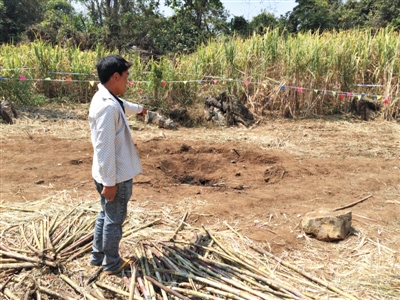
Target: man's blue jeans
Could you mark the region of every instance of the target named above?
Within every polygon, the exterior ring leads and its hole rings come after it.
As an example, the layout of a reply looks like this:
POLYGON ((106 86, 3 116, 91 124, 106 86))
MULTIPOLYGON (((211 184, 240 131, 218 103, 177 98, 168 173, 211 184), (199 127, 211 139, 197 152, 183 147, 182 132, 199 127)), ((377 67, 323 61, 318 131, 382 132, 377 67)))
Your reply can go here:
POLYGON ((123 262, 119 253, 119 244, 122 237, 122 225, 127 215, 127 208, 128 202, 132 194, 132 179, 117 184, 117 192, 114 201, 110 202, 100 194, 103 188, 103 185, 95 181, 96 188, 100 195, 101 209, 99 213, 95 224, 93 244, 90 260, 90 265, 103 266, 104 271, 113 271, 118 269, 123 262))

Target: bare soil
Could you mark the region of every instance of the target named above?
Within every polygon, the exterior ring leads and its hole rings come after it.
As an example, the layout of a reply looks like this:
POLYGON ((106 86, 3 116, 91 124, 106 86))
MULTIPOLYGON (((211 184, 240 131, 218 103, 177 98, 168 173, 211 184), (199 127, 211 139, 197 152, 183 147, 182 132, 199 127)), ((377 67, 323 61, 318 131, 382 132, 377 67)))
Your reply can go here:
MULTIPOLYGON (((358 299, 400 299, 400 260, 398 256, 400 248, 400 127, 399 123, 376 120, 365 122, 352 118, 343 118, 295 120, 265 118, 256 126, 249 128, 240 127, 224 128, 207 127, 191 128, 178 127, 177 131, 162 130, 133 117, 129 121, 142 162, 144 172, 136 177, 130 205, 130 222, 133 217, 136 224, 147 223, 157 217, 178 223, 186 212, 188 228, 201 228, 201 224, 221 233, 232 230, 276 256, 319 278, 356 295, 358 299), (343 241, 332 243, 318 241, 302 233, 300 222, 305 213, 321 209, 332 210, 352 203, 369 196, 369 198, 343 211, 352 211, 352 233, 343 241)), ((13 207, 18 211, 36 200, 56 206, 61 201, 66 204, 97 203, 98 196, 91 178, 92 148, 87 117, 88 106, 24 110, 16 125, 0 124, 0 214, 9 217, 13 207)), ((10 226, 6 217, 0 218, 1 228, 12 228, 19 217, 15 214, 10 226)), ((128 241, 123 239, 121 249, 129 254, 128 241)), ((239 242, 228 237, 236 247, 239 242)), ((197 229, 185 231, 195 235, 197 229)))
MULTIPOLYGON (((305 250, 310 247, 309 240, 302 234, 300 220, 306 213, 319 209, 331 210, 372 195, 369 199, 348 209, 353 212, 353 239, 360 233, 397 253, 400 249, 399 237, 400 219, 400 124, 383 121, 362 122, 356 119, 329 119, 299 120, 265 119, 257 126, 250 128, 237 127, 227 128, 180 128, 176 131, 165 131, 131 118, 132 133, 141 157, 144 172, 135 178, 132 202, 149 202, 147 209, 173 204, 182 208, 182 212, 189 211, 188 223, 197 225, 212 224, 225 228, 223 221, 234 225, 237 231, 255 241, 268 243, 269 250, 276 255, 305 250)), ((87 106, 78 112, 61 110, 54 116, 49 116, 42 112, 27 114, 14 125, 0 124, 0 151, 1 155, 0 172, 0 204, 4 205, 41 199, 61 191, 67 191, 73 197, 92 201, 98 198, 91 177, 92 149, 86 117, 87 106)), ((397 259, 393 265, 397 273, 400 269, 397 259)), ((330 243, 323 243, 329 253, 330 243)))

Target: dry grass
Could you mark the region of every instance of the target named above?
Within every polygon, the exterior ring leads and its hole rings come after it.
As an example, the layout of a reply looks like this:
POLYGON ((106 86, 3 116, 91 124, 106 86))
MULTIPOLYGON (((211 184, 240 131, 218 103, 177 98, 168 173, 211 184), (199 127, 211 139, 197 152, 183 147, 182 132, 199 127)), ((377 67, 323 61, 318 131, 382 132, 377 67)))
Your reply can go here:
MULTIPOLYGON (((205 228, 222 244, 222 248, 213 243, 203 228, 197 227, 181 220, 185 214, 201 214, 201 203, 192 199, 184 199, 176 205, 158 202, 158 210, 152 203, 150 211, 150 202, 132 203, 129 207, 128 219, 124 225, 124 233, 133 232, 123 237, 121 252, 123 256, 133 256, 142 243, 153 242, 160 248, 165 244, 182 248, 195 240, 200 244, 207 245, 218 252, 210 252, 209 259, 218 262, 222 260, 219 252, 224 252, 243 264, 242 268, 254 274, 254 269, 249 268, 244 262, 254 266, 265 276, 302 293, 306 298, 319 299, 347 299, 346 294, 353 295, 354 299, 398 299, 400 295, 400 285, 398 251, 387 246, 389 244, 398 244, 397 228, 399 224, 393 224, 382 229, 373 222, 361 217, 355 218, 369 224, 364 229, 354 233, 346 240, 340 243, 324 243, 299 234, 298 239, 306 239, 306 247, 300 251, 284 252, 278 259, 269 253, 267 243, 256 243, 243 236, 235 229, 235 225, 228 224, 216 216, 213 223, 204 224, 205 228), (385 235, 376 240, 369 238, 370 231, 385 230, 385 235), (310 278, 314 278, 340 290, 343 294, 328 289, 310 278), (259 247, 265 250, 264 255, 254 251, 252 247, 259 247), (175 244, 170 241, 176 232, 175 244), (298 268, 300 273, 293 270, 291 266, 298 268), (281 258, 288 266, 278 262, 281 258)), ((0 207, 0 244, 15 253, 32 257, 39 257, 30 250, 21 235, 19 228, 23 227, 27 233, 32 230, 31 224, 35 224, 37 231, 44 219, 51 224, 58 213, 57 222, 63 220, 59 226, 60 230, 68 224, 69 231, 55 247, 62 244, 69 238, 85 228, 79 235, 82 236, 94 230, 88 224, 93 221, 99 208, 97 202, 91 202, 84 198, 75 200, 66 191, 42 200, 0 207)), ((28 286, 33 293, 35 289, 45 299, 49 298, 46 288, 77 300, 80 295, 95 295, 93 283, 86 283, 96 270, 87 266, 88 251, 71 260, 69 256, 54 259, 58 266, 53 268, 38 264, 34 267, 20 270, 2 268, 0 274, 1 282, 5 285, 7 292, 21 298, 25 295, 28 286), (63 280, 63 275, 68 277, 80 287, 78 292, 63 280), (7 284, 7 278, 12 278, 7 284)), ((114 299, 127 299, 128 290, 121 277, 100 275, 97 279, 103 293, 114 299), (103 284, 114 287, 117 292, 104 288, 103 284)), ((186 286, 186 289, 194 290, 192 281, 180 276, 173 276, 173 281, 164 279, 163 284, 173 286, 186 286)), ((27 238, 33 247, 38 248, 32 234, 27 234, 27 238)), ((205 290, 200 288, 208 285, 194 280, 199 292, 205 290)), ((8 263, 9 257, 3 253, 0 257, 3 263, 8 263)), ((263 291, 268 299, 281 297, 263 291)), ((175 259, 172 253, 164 250, 164 256, 175 259)), ((137 264, 138 274, 147 273, 137 264)), ((226 264, 233 266, 238 264, 225 259, 226 264)), ((75 249, 75 253, 86 246, 82 245, 75 249)), ((156 278, 154 271, 147 275, 156 278)), ((160 289, 155 288, 156 292, 161 295, 160 289)), ((209 275, 209 280, 218 280, 209 275)), ((70 243, 78 239, 78 234, 70 243)), ((252 289, 258 290, 256 286, 252 285, 252 289)), ((43 252, 50 255, 51 251, 43 252)), ((198 248, 199 253, 205 253, 198 248)), ((22 262, 16 259, 15 263, 22 262)))

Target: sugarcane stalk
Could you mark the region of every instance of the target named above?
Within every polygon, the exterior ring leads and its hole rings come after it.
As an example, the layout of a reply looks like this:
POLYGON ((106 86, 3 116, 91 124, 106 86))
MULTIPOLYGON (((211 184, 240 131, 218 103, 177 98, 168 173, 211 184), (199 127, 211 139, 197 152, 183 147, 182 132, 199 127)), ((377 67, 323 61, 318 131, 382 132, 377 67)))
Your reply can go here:
MULTIPOLYGON (((152 254, 151 250, 149 249, 147 249, 147 255, 149 256, 151 264, 152 264, 153 268, 153 269, 157 269, 157 265, 152 254)), ((162 296, 164 300, 168 300, 167 294, 166 294, 165 290, 161 289, 162 296)), ((162 279, 160 273, 157 271, 155 271, 155 272, 157 279, 159 282, 163 280, 162 279)), ((131 300, 133 299, 128 299, 131 300)))
POLYGON ((103 267, 99 267, 94 274, 90 275, 86 281, 85 285, 89 285, 90 284, 96 280, 103 270, 103 267))
POLYGON ((222 298, 216 297, 211 295, 202 293, 197 291, 186 289, 181 288, 177 287, 172 287, 172 290, 180 292, 180 293, 194 296, 197 298, 215 300, 225 300, 222 298))
POLYGON ((227 254, 232 261, 239 263, 251 269, 260 274, 260 273, 264 275, 264 272, 263 272, 259 269, 251 262, 249 262, 247 258, 243 257, 237 253, 229 251, 217 238, 212 235, 207 231, 203 225, 203 228, 213 241, 227 254))
POLYGON ((167 257, 163 255, 161 250, 157 249, 157 247, 154 243, 152 243, 153 247, 150 248, 152 252, 156 257, 162 261, 169 267, 172 269, 179 271, 180 270, 178 266, 177 266, 167 257), (154 249, 155 247, 156 249, 154 249))
POLYGON ((128 290, 129 293, 130 289, 129 291, 130 286, 130 279, 126 276, 124 272, 123 273, 123 281, 125 285, 125 286, 128 290))
MULTIPOLYGON (((204 253, 204 258, 207 258, 210 252, 210 250, 206 250, 205 255, 204 253)), ((210 249, 211 248, 214 242, 212 239, 209 244, 210 249)))
POLYGON ((129 286, 129 300, 134 300, 135 291, 136 277, 136 268, 135 266, 131 266, 131 278, 129 286))
MULTIPOLYGON (((137 296, 142 297, 139 295, 141 295, 136 285, 136 267, 134 270, 135 271, 135 275, 129 279, 128 277, 124 277, 125 284, 128 289, 129 293, 129 297, 133 296, 132 297, 132 299, 136 299, 133 297, 137 296)), ((131 265, 131 273, 133 270, 133 265, 131 265)), ((147 295, 146 293, 147 297, 149 297, 148 293, 147 295)), ((142 283, 143 285, 143 281, 142 279, 142 283)), ((144 288, 145 290, 145 287, 144 288)))
POLYGON ((222 296, 226 299, 243 300, 243 298, 239 296, 232 293, 227 292, 223 291, 220 290, 212 287, 207 287, 209 286, 205 287, 206 290, 215 294, 218 294, 222 296))
MULTIPOLYGON (((60 247, 63 247, 70 242, 77 233, 75 231, 75 234, 70 237, 60 246, 56 248, 56 252, 60 251, 61 250, 60 247)), ((83 214, 83 212, 82 212, 76 216, 70 223, 70 224, 74 224, 83 214)), ((54 245, 56 245, 57 244, 60 239, 55 239, 58 241, 54 241, 54 245)), ((66 228, 68 232, 70 228, 70 227, 69 224, 66 228)))
POLYGON ((52 242, 50 236, 50 231, 49 226, 50 228, 49 219, 46 219, 46 235, 47 245, 50 250, 51 250, 53 256, 52 259, 54 260, 56 256, 56 254, 53 243, 52 242))
MULTIPOLYGON (((147 275, 150 276, 151 274, 149 265, 147 257, 146 252, 142 243, 139 243, 139 247, 141 252, 145 267, 146 272, 147 273, 143 275, 147 275)), ((156 294, 153 286, 151 282, 149 282, 144 276, 144 281, 146 285, 147 286, 152 300, 156 300, 156 294)))
POLYGON ((95 217, 93 218, 91 218, 87 220, 87 224, 83 227, 82 226, 82 231, 85 231, 92 230, 93 226, 94 228, 94 223, 96 222, 97 218, 95 217))
POLYGON ((10 252, 21 253, 31 254, 32 252, 28 250, 17 248, 15 248, 9 247, 9 250, 10 252))
POLYGON ((31 223, 31 227, 34 239, 36 243, 36 245, 40 252, 40 244, 36 229, 34 222, 33 220, 31 223))
POLYGON ((142 243, 139 243, 138 246, 138 253, 140 253, 140 261, 143 262, 142 268, 144 264, 144 269, 142 269, 142 271, 146 270, 145 271, 146 274, 143 275, 149 275, 149 277, 151 273, 150 272, 149 264, 148 263, 146 253, 142 243))
POLYGON ((29 262, 31 262, 39 264, 44 264, 51 267, 57 267, 57 265, 55 262, 51 262, 43 259, 33 258, 22 255, 12 252, 8 252, 1 250, 0 249, 0 254, 5 255, 5 256, 14 258, 29 262))
POLYGON ((123 238, 128 236, 133 233, 141 230, 142 229, 146 228, 155 224, 161 221, 161 219, 159 218, 142 226, 138 228, 131 229, 123 233, 122 238, 123 236, 123 238))
MULTIPOLYGON (((113 292, 120 295, 124 296, 128 296, 129 298, 129 293, 126 292, 112 286, 108 285, 101 281, 97 281, 96 284, 98 286, 113 292)), ((134 298, 136 300, 145 300, 145 299, 139 296, 135 295, 134 298)))
POLYGON ((103 294, 100 289, 99 289, 95 283, 93 283, 92 286, 95 292, 102 300, 106 298, 104 296, 103 294))
POLYGON ((36 253, 40 252, 36 249, 36 248, 32 246, 30 242, 28 241, 26 237, 25 232, 22 225, 20 225, 20 229, 21 235, 23 238, 25 242, 29 249, 30 249, 36 253))
POLYGON ((75 236, 73 235, 70 236, 66 239, 65 240, 62 244, 58 245, 58 247, 56 247, 56 253, 60 253, 60 252, 63 248, 67 246, 74 240, 75 236))
POLYGON ((56 222, 59 215, 59 211, 58 210, 56 215, 52 220, 50 224, 48 229, 49 233, 50 236, 53 231, 53 228, 56 222))
MULTIPOLYGON (((251 270, 263 276, 269 276, 266 274, 261 270, 256 267, 253 263, 248 261, 248 259, 244 258, 237 253, 232 253, 232 252, 228 250, 212 235, 206 230, 203 225, 203 228, 206 232, 223 251, 228 254, 228 255, 220 253, 213 249, 212 250, 222 256, 225 257, 234 262, 241 264, 251 270)), ((268 280, 272 287, 278 287, 282 292, 282 288, 283 288, 287 290, 298 297, 305 297, 302 293, 297 290, 287 286, 281 283, 277 284, 271 280, 268 280)))
MULTIPOLYGON (((60 224, 69 216, 75 211, 78 206, 80 206, 80 204, 78 204, 78 205, 71 209, 67 214, 62 217, 60 221, 54 224, 55 225, 51 227, 50 234, 54 233, 57 229, 60 224)), ((82 212, 80 212, 82 213, 78 216, 80 216, 84 213, 82 212)), ((54 244, 56 244, 55 242, 54 244)))
POLYGON ((11 278, 12 279, 14 275, 10 275, 5 281, 2 285, 1 283, 0 290, 1 293, 7 285, 10 280, 11 282, 11 278))
MULTIPOLYGON (((257 280, 261 281, 265 283, 274 289, 281 291, 285 293, 287 291, 296 296, 301 298, 305 296, 301 292, 294 288, 288 286, 282 283, 279 283, 273 280, 263 276, 255 274, 255 272, 251 272, 246 270, 237 268, 233 266, 227 265, 220 262, 210 260, 202 257, 197 253, 189 249, 184 249, 193 255, 198 259, 205 262, 232 273, 237 273, 252 277, 257 280)), ((240 276, 239 277, 244 278, 240 276)))
POLYGON ((6 295, 9 298, 15 300, 20 300, 20 298, 13 294, 10 290, 6 288, 3 292, 5 296, 6 295))
MULTIPOLYGON (((81 213, 80 213, 76 216, 75 217, 69 224, 74 224, 74 223, 82 217, 83 213, 82 211, 81 213)), ((65 229, 63 230, 66 230, 68 232, 70 228, 70 225, 67 225, 65 229)), ((57 241, 58 242, 54 241, 54 245, 56 245, 60 240, 61 239, 56 239, 57 241)))
MULTIPOLYGON (((138 247, 136 247, 135 250, 139 263, 141 267, 142 273, 145 275, 149 274, 146 269, 145 266, 143 254, 141 253, 141 249, 138 247)), ((148 299, 149 295, 149 287, 147 281, 145 282, 144 283, 140 276, 138 279, 139 286, 141 289, 146 299, 148 299)))
POLYGON ((52 242, 53 245, 57 245, 57 244, 64 236, 68 231, 69 229, 69 225, 66 225, 62 231, 58 234, 52 242))
POLYGON ((174 232, 173 236, 172 236, 171 240, 172 242, 175 238, 180 229, 185 221, 188 215, 188 212, 186 211, 185 215, 184 215, 175 231, 174 232))
POLYGON ((88 244, 90 245, 87 245, 81 250, 76 253, 68 258, 66 261, 68 262, 71 261, 77 257, 78 257, 83 254, 92 249, 92 244, 88 244))
POLYGON ((148 299, 149 298, 149 294, 147 289, 141 277, 139 276, 137 276, 137 281, 140 289, 145 299, 148 299))
MULTIPOLYGON (((281 282, 282 283, 278 283, 278 284, 288 291, 295 295, 300 297, 304 297, 304 295, 297 290, 287 286, 287 285, 281 282)), ((243 236, 229 225, 227 222, 224 222, 225 225, 238 236, 239 236, 240 239, 243 240, 243 236)), ((262 273, 264 273, 263 271, 262 273)), ((268 281, 270 281, 269 279, 268 281)))
POLYGON ((10 249, 9 249, 2 244, 0 242, 0 249, 7 252, 11 252, 10 249))
POLYGON ((0 260, 0 264, 9 263, 17 263, 18 261, 18 260, 10 258, 11 259, 5 259, 1 258, 0 260))
POLYGON ((155 285, 164 290, 168 293, 179 298, 180 299, 185 300, 189 300, 189 298, 184 296, 181 294, 173 290, 158 282, 154 279, 148 276, 146 276, 144 277, 155 285))
POLYGON ((89 294, 84 292, 79 286, 78 284, 77 284, 71 279, 67 276, 63 274, 61 274, 58 276, 73 288, 75 289, 75 291, 82 295, 86 298, 90 300, 97 300, 97 299, 89 294))
POLYGON ((38 286, 39 291, 43 292, 51 296, 56 297, 56 299, 74 300, 76 300, 76 297, 68 296, 70 295, 61 294, 55 291, 48 288, 42 286, 38 286))
MULTIPOLYGON (((55 249, 56 251, 56 253, 60 253, 62 249, 63 250, 66 247, 72 243, 70 242, 74 243, 76 242, 72 242, 76 239, 76 235, 77 237, 78 233, 76 233, 74 234, 69 237, 61 244, 55 249)), ((82 237, 77 238, 80 239, 82 237)))
MULTIPOLYGON (((306 280, 307 278, 303 277, 305 276, 297 277, 293 276, 293 275, 286 272, 282 272, 276 271, 275 273, 280 275, 281 276, 286 278, 290 281, 295 281, 301 284, 307 285, 313 288, 314 289, 319 289, 322 294, 323 291, 323 287, 312 281, 306 280)), ((303 293, 304 295, 310 298, 314 298, 311 296, 306 294, 308 293, 304 292, 303 293)), ((284 282, 283 284, 280 280, 278 284, 282 284, 284 287, 284 282)))
POLYGON ((209 279, 189 274, 185 272, 180 272, 169 270, 158 270, 161 272, 165 272, 173 274, 177 276, 188 278, 190 278, 196 281, 199 281, 221 290, 235 294, 245 299, 250 300, 259 300, 259 298, 254 295, 250 294, 245 291, 236 289, 225 284, 213 281, 209 279))
POLYGON ((234 286, 258 297, 262 299, 268 299, 268 296, 258 291, 251 289, 240 281, 227 278, 213 271, 208 268, 206 268, 199 264, 199 268, 205 272, 221 280, 234 286))
POLYGON ((44 217, 43 222, 43 247, 46 251, 46 249, 50 249, 50 245, 48 243, 48 238, 47 240, 48 232, 48 223, 49 225, 47 217, 44 217))
MULTIPOLYGON (((76 300, 76 297, 73 297, 64 293, 61 294, 47 288, 39 285, 36 286, 38 290, 52 296, 57 298, 58 299, 72 300, 76 300)), ((13 276, 12 281, 19 283, 21 283, 23 279, 13 276)))
POLYGON ((264 292, 277 296, 277 297, 295 299, 301 299, 305 298, 302 294, 301 298, 290 293, 285 289, 278 287, 274 290, 269 286, 271 285, 264 285, 254 280, 253 278, 245 276, 241 274, 237 273, 229 273, 225 276, 237 277, 242 280, 251 284, 252 284, 252 289, 256 289, 256 286, 262 292, 264 292))
POLYGON ((39 226, 40 232, 40 240, 39 238, 40 245, 39 249, 42 253, 44 250, 44 228, 43 224, 44 226, 42 219, 40 222, 40 228, 39 226))
POLYGON ((34 268, 38 266, 37 264, 28 262, 24 262, 22 263, 14 263, 4 264, 0 264, 0 269, 17 269, 30 268, 34 268))
POLYGON ((341 290, 320 279, 308 274, 287 262, 278 257, 277 257, 271 253, 265 251, 254 245, 250 245, 250 247, 261 254, 262 254, 274 259, 282 265, 289 268, 296 272, 313 281, 318 283, 332 291, 349 299, 354 300, 358 300, 356 297, 341 290))
POLYGON ((199 283, 197 284, 191 279, 187 280, 190 282, 179 282, 178 285, 179 287, 188 288, 192 288, 192 289, 197 291, 197 290, 202 288, 204 286, 199 283))
POLYGON ((35 210, 31 210, 23 208, 21 208, 6 206, 0 205, 0 208, 8 210, 12 210, 24 212, 35 212, 35 210))
POLYGON ((179 252, 177 249, 168 247, 169 246, 163 245, 178 261, 179 262, 181 262, 183 267, 188 270, 187 271, 187 272, 196 273, 202 273, 200 270, 196 269, 195 268, 191 262, 184 258, 184 254, 179 253, 179 252))
MULTIPOLYGON (((162 261, 157 258, 158 259, 154 259, 155 262, 157 266, 157 269, 154 271, 160 273, 156 270, 159 269, 164 269, 168 267, 167 265, 164 265, 162 261)), ((165 279, 164 281, 168 282, 172 282, 172 279, 170 275, 171 274, 165 273, 159 275, 162 276, 163 279, 165 279)), ((150 249, 149 249, 150 251, 152 250, 150 249)))

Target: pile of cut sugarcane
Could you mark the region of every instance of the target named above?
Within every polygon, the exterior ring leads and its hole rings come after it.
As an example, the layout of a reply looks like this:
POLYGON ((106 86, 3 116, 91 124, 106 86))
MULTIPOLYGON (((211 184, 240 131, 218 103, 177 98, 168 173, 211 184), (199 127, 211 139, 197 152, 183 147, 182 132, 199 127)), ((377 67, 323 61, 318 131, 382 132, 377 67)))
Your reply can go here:
POLYGON ((133 226, 127 222, 124 226, 123 240, 121 246, 124 252, 135 258, 130 271, 125 271, 119 276, 107 276, 102 273, 102 268, 87 267, 88 255, 91 248, 95 218, 94 210, 75 207, 61 218, 58 214, 52 218, 46 215, 41 218, 31 215, 35 220, 27 222, 25 217, 22 224, 12 224, 1 231, 0 256, 0 293, 9 299, 201 299, 316 299, 328 296, 352 299, 356 298, 323 280, 308 274, 264 250, 251 241, 243 237, 226 223, 231 234, 227 242, 219 232, 212 233, 204 227, 196 230, 202 230, 203 234, 190 239, 183 238, 193 233, 193 227, 185 226, 186 215, 172 228, 166 228, 169 224, 168 220, 157 218, 133 226), (244 245, 248 251, 244 252, 232 245, 244 245), (149 239, 138 234, 142 231, 147 231, 149 239))

